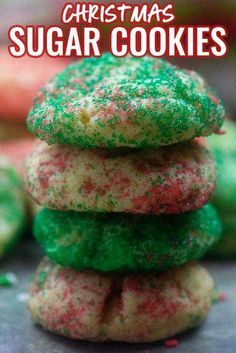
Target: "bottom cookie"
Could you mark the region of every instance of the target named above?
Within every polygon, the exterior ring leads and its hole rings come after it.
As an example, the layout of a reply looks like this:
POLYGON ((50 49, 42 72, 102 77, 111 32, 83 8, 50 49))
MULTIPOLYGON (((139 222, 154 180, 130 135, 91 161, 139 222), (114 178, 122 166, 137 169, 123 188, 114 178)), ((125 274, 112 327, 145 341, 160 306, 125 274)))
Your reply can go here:
POLYGON ((118 274, 108 275, 90 271, 78 272, 53 264, 46 257, 38 267, 35 277, 30 289, 29 309, 33 320, 52 332, 74 339, 102 341, 151 342, 167 338, 192 327, 199 325, 206 316, 210 308, 213 285, 213 281, 205 269, 199 265, 192 263, 179 268, 170 270, 162 274, 147 273, 132 275, 126 275, 118 274))

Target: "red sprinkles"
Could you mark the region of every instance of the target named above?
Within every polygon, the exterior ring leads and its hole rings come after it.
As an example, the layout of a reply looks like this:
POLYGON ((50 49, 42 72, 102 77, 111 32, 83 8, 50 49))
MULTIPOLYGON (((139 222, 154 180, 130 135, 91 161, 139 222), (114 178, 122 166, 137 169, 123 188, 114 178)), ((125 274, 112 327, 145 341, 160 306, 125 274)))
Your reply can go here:
POLYGON ((219 302, 224 301, 227 299, 227 294, 224 292, 220 292, 218 295, 218 301, 221 301, 219 302))
POLYGON ((177 346, 178 346, 179 342, 177 339, 167 339, 165 342, 165 346, 168 348, 173 348, 177 346))

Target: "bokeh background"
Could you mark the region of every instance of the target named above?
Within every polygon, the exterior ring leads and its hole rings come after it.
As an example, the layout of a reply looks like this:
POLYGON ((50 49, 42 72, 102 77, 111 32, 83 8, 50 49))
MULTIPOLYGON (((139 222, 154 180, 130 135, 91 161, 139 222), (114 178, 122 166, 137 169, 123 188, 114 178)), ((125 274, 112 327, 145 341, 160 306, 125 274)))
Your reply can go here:
MULTIPOLYGON (((223 59, 181 59, 176 61, 180 66, 198 70, 201 73, 206 77, 211 85, 217 89, 218 93, 225 103, 228 112, 232 117, 236 115, 236 101, 235 97, 236 83, 236 0, 173 0, 172 2, 175 8, 175 12, 177 16, 177 23, 184 24, 220 24, 227 27, 229 34, 228 39, 230 51, 228 56, 223 59)), ((0 0, 0 14, 8 14, 5 16, 1 16, 0 29, 0 34, 1 40, 7 42, 7 34, 8 30, 12 25, 19 24, 25 25, 28 24, 43 24, 48 25, 58 23, 60 18, 60 12, 65 2, 64 0, 37 0, 33 1, 25 0, 0 0)), ((162 0, 158 2, 164 4, 170 1, 162 0)), ((126 2, 141 2, 137 0, 135 1, 130 0, 126 2)), ((43 70, 40 76, 43 82, 43 70)), ((48 72, 45 78, 48 79, 48 72)), ((119 3, 121 1, 114 1, 119 3)), ((2 65, 0 60, 0 66, 2 65)))

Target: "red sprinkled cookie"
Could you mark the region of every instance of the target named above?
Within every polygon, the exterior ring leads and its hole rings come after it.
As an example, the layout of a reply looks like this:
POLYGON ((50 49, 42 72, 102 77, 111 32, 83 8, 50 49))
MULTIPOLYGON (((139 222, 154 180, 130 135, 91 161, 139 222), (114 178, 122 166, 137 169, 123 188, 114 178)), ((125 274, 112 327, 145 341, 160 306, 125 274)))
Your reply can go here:
POLYGON ((55 145, 50 146, 43 142, 39 143, 26 161, 26 167, 28 190, 36 201, 43 206, 52 209, 81 211, 114 212, 169 214, 178 213, 197 209, 207 203, 215 184, 215 166, 210 154, 205 147, 193 141, 188 143, 169 146, 158 149, 140 150, 82 150, 75 147, 55 145))
POLYGON ((210 308, 213 282, 207 271, 197 264, 189 264, 183 267, 171 270, 159 275, 154 274, 136 275, 107 275, 95 272, 76 272, 51 263, 46 257, 41 263, 36 273, 30 291, 29 307, 33 320, 52 332, 75 339, 85 339, 97 341, 105 341, 150 342, 170 337, 191 327, 197 326, 206 316, 210 308))

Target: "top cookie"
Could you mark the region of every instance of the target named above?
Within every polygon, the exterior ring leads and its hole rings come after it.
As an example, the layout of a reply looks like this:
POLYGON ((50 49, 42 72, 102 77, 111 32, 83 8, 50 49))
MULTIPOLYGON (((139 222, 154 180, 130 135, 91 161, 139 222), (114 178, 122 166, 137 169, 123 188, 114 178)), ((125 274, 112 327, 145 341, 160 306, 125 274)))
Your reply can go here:
POLYGON ((100 58, 90 58, 79 61, 69 66, 42 89, 35 100, 34 106, 28 118, 28 127, 35 136, 50 143, 69 144, 87 148, 94 147, 102 147, 111 148, 124 146, 138 148, 157 147, 189 140, 197 136, 206 136, 218 131, 223 122, 224 114, 224 109, 221 102, 207 85, 201 77, 194 72, 179 69, 160 59, 155 59, 148 56, 141 58, 126 57, 121 59, 116 58, 107 53, 100 58))

